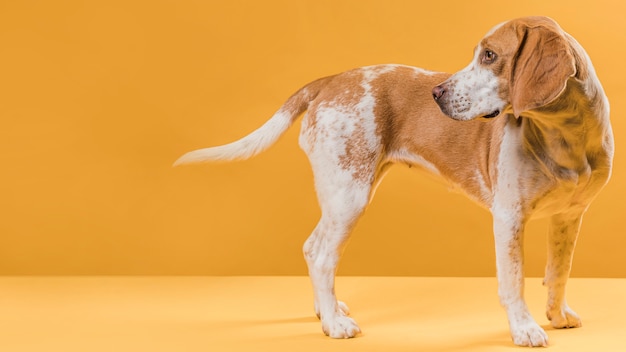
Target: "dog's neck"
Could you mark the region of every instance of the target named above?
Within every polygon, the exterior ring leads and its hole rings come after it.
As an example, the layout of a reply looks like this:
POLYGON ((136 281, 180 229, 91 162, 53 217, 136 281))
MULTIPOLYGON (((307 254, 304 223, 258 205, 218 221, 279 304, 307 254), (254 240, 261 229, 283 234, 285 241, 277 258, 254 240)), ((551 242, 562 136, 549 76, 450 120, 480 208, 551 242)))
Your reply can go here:
POLYGON ((538 162, 546 169, 546 173, 564 179, 578 179, 587 175, 598 168, 610 165, 610 159, 612 155, 612 146, 608 152, 606 143, 612 143, 612 138, 610 126, 608 119, 608 104, 602 97, 601 93, 602 87, 598 85, 591 91, 588 83, 571 77, 564 92, 552 103, 524 114, 520 117, 525 151, 533 155, 538 162))

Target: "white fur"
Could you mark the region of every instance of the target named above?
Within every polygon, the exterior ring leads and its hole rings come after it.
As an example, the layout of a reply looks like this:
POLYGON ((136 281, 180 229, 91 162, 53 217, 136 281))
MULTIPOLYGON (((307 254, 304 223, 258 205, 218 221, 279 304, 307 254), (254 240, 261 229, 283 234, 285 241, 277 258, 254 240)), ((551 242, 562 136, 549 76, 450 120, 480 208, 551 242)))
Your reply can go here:
POLYGON ((421 167, 432 175, 439 176, 440 172, 435 165, 424 158, 423 156, 414 154, 404 149, 403 149, 389 155, 389 159, 400 162, 407 161, 412 165, 417 165, 421 167))
POLYGON ((187 153, 178 159, 173 165, 176 166, 187 164, 220 161, 228 161, 240 159, 246 159, 258 154, 265 150, 275 143, 288 129, 293 124, 293 117, 281 109, 269 120, 259 128, 243 138, 232 143, 216 147, 200 149, 187 153))
POLYGON ((534 321, 523 298, 524 280, 522 267, 523 263, 523 241, 524 225, 526 221, 520 200, 525 197, 525 189, 519 187, 520 183, 520 177, 529 166, 519 151, 522 144, 519 128, 516 124, 512 123, 506 126, 502 140, 500 154, 498 158, 498 177, 494 192, 494 198, 491 210, 494 223, 494 235, 496 250, 496 262, 500 301, 507 311, 513 341, 518 345, 545 346, 548 341, 547 335, 539 325, 534 321))
POLYGON ((492 71, 485 68, 480 65, 480 58, 483 52, 483 49, 480 44, 475 51, 474 58, 468 66, 451 77, 446 85, 447 102, 444 113, 457 120, 465 121, 473 119, 479 116, 489 115, 495 111, 503 111, 507 103, 499 97, 498 92, 500 85, 499 79, 492 71))
MULTIPOLYGON (((532 317, 524 300, 523 239, 525 223, 532 217, 551 216, 545 282, 548 289, 547 315, 554 328, 581 326, 580 318, 565 302, 565 286, 583 213, 610 176, 613 153, 613 140, 608 114, 608 102, 586 53, 583 58, 590 74, 582 86, 591 110, 578 109, 575 102, 558 111, 529 111, 517 118, 510 114, 510 102, 503 101, 499 93, 506 80, 479 64, 484 50, 479 44, 471 64, 437 87, 446 86, 446 99, 437 101, 445 114, 457 120, 469 120, 501 111, 497 121, 479 141, 459 133, 457 137, 466 149, 445 148, 456 142, 443 137, 446 130, 439 125, 446 117, 427 119, 419 113, 405 116, 423 119, 438 128, 412 128, 414 121, 392 120, 394 115, 376 115, 378 102, 387 98, 377 90, 385 85, 376 79, 401 69, 405 78, 415 85, 401 90, 409 102, 420 83, 433 81, 419 78, 436 74, 425 70, 397 65, 386 65, 366 67, 316 81, 299 91, 262 127, 240 140, 224 146, 203 149, 184 155, 176 164, 247 158, 265 150, 285 132, 300 112, 307 110, 298 142, 309 158, 314 175, 316 192, 322 212, 321 219, 304 245, 303 249, 315 295, 315 310, 327 335, 336 338, 354 337, 360 330, 345 304, 336 299, 334 281, 338 263, 352 230, 371 199, 389 164, 396 162, 417 166, 447 180, 454 178, 450 174, 462 168, 464 178, 456 178, 453 185, 490 210, 493 216, 499 296, 508 316, 512 340, 519 346, 546 346, 548 336, 532 317), (431 142, 441 138, 450 144, 440 146, 445 151, 452 150, 453 158, 440 160, 442 153, 422 153, 405 139, 421 137, 431 142), (392 126, 397 129, 404 122, 407 134, 398 137, 396 129, 385 135, 388 140, 383 141, 379 128, 392 126), (490 155, 485 165, 462 161, 478 152, 490 155), (329 87, 331 94, 317 96, 325 87, 329 87), (562 122, 583 121, 579 126, 562 122)), ((479 132, 478 124, 459 124, 457 128, 467 127, 479 132)), ((398 94, 396 87, 387 85, 384 94, 398 94)), ((405 100, 400 95, 402 103, 395 102, 394 109, 402 110, 405 100)), ((401 85, 397 75, 384 78, 401 85)), ((487 33, 494 35, 503 23, 487 33)), ((578 99, 580 91, 571 94, 578 99)))
MULTIPOLYGON (((515 344, 525 346, 547 346, 549 337, 532 317, 524 300, 523 239, 525 223, 531 218, 549 216, 551 220, 548 238, 548 259, 544 283, 548 288, 547 316, 555 328, 581 327, 580 317, 566 304, 565 287, 570 270, 573 253, 583 214, 592 200, 609 178, 613 151, 613 140, 609 119, 608 101, 587 54, 571 36, 563 34, 581 55, 589 74, 580 84, 583 90, 568 95, 573 101, 569 104, 561 104, 561 111, 525 111, 520 122, 512 114, 505 114, 506 123, 501 140, 491 210, 493 216, 499 296, 508 316, 512 338, 515 344), (588 156, 599 152, 603 165, 593 165, 588 156), (592 107, 592 111, 577 107, 579 101, 592 107), (586 96, 585 101, 579 98, 580 92, 586 96)), ((502 100, 499 93, 504 80, 494 74, 487 65, 480 65, 484 49, 479 44, 472 62, 463 70, 453 75, 438 87, 445 89, 445 96, 439 91, 433 91, 444 113, 455 119, 467 120, 495 112, 511 112, 510 103, 502 100)), ((572 81, 569 89, 576 92, 579 81, 572 81)), ((490 31, 488 37, 498 31, 500 25, 490 31)))

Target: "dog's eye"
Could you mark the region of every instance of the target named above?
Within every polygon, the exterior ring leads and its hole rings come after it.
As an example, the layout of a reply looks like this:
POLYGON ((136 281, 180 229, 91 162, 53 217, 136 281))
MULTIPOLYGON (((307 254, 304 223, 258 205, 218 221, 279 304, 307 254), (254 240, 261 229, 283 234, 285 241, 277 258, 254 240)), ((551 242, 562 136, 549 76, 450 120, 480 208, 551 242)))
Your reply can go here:
POLYGON ((482 59, 482 63, 488 64, 492 63, 496 60, 497 56, 493 51, 489 50, 485 50, 482 59))

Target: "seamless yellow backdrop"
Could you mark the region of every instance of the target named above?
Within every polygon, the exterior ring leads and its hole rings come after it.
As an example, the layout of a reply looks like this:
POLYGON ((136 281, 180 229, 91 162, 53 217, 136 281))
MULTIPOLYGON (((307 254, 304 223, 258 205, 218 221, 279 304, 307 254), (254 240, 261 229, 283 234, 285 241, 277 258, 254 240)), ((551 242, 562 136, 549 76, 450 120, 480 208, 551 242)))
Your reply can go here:
MULTIPOLYGON (((306 271, 300 248, 319 218, 308 161, 297 146, 298 124, 268 152, 246 162, 171 169, 172 161, 188 150, 234 141, 265 122, 293 91, 316 78, 360 66, 383 63, 402 63, 440 71, 454 72, 469 63, 474 46, 490 27, 505 20, 526 15, 546 15, 554 18, 586 48, 610 98, 617 149, 613 179, 591 207, 584 222, 573 269, 573 276, 626 277, 626 205, 626 162, 621 152, 625 126, 626 96, 624 61, 626 54, 626 26, 623 1, 449 1, 445 2, 360 0, 234 1, 93 1, 64 0, 58 1, 0 1, 0 267, 0 274, 52 275, 113 274, 248 275, 304 275, 306 271)), ((495 274, 490 214, 422 174, 397 166, 382 184, 371 206, 358 226, 339 270, 342 275, 407 275, 488 276, 495 274)), ((527 275, 541 276, 545 259, 545 221, 534 221, 529 226, 526 242, 527 275)))

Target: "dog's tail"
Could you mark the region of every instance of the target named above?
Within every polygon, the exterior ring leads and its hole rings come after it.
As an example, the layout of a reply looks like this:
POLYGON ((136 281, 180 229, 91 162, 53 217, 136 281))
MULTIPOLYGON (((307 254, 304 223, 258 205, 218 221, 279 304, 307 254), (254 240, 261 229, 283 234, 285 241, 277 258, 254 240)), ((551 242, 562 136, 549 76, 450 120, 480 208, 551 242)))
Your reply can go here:
POLYGON ((176 161, 173 166, 188 164, 203 163, 215 161, 221 161, 242 160, 250 158, 266 150, 278 140, 304 111, 308 108, 310 102, 318 95, 324 84, 330 77, 326 77, 310 83, 299 90, 289 98, 277 112, 264 124, 256 130, 244 137, 231 143, 219 146, 195 150, 185 154, 176 161))

